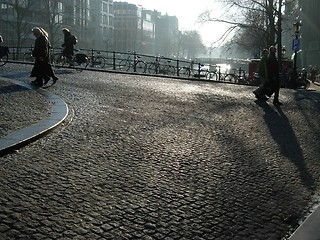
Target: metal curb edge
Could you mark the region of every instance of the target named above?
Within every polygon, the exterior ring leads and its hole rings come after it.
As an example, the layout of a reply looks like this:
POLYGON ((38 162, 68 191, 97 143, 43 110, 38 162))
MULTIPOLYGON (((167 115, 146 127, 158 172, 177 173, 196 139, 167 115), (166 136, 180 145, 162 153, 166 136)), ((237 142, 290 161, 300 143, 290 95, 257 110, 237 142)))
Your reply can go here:
POLYGON ((11 79, 5 79, 15 84, 19 85, 30 90, 34 90, 45 97, 48 101, 52 103, 51 112, 49 116, 30 126, 16 131, 9 134, 0 139, 0 157, 12 152, 27 145, 48 134, 57 127, 62 124, 68 115, 69 111, 67 104, 58 96, 44 89, 40 88, 33 88, 30 84, 24 83, 20 81, 11 79))

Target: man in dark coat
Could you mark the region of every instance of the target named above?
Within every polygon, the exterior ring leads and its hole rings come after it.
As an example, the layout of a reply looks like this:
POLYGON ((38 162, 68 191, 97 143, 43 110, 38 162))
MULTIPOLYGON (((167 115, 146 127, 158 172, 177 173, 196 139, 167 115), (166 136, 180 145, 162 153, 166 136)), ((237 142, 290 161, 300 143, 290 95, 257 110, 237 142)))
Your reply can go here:
POLYGON ((267 66, 268 80, 271 87, 274 92, 274 99, 273 101, 274 105, 282 105, 281 101, 280 103, 279 100, 280 83, 279 72, 279 68, 278 61, 276 57, 276 48, 273 46, 272 45, 269 49, 269 55, 267 61, 267 66))
POLYGON ((266 95, 265 97, 266 91, 267 77, 267 61, 269 53, 269 50, 267 49, 263 49, 262 54, 260 61, 259 68, 259 76, 261 84, 257 89, 253 91, 253 92, 255 96, 258 100, 267 100, 266 95))
POLYGON ((47 66, 49 64, 49 54, 48 43, 47 39, 42 33, 40 29, 41 28, 36 27, 31 30, 36 38, 34 48, 32 52, 33 57, 35 57, 34 67, 33 68, 31 73, 31 77, 36 77, 36 79, 32 82, 38 86, 43 86, 43 80, 47 81, 49 77, 46 72, 47 66))

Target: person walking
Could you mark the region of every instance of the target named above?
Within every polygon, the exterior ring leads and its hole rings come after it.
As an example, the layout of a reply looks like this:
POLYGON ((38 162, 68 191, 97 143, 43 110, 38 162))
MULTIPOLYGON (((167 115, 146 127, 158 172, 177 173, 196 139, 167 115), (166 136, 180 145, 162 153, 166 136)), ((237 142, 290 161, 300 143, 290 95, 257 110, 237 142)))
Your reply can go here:
POLYGON ((33 51, 32 52, 33 57, 35 57, 35 60, 33 68, 31 73, 31 77, 36 77, 36 79, 32 82, 36 85, 39 86, 43 86, 43 81, 45 80, 46 81, 49 77, 46 72, 47 64, 49 64, 49 51, 47 38, 43 35, 40 28, 36 27, 32 29, 33 34, 36 38, 33 51))
POLYGON ((75 45, 77 40, 76 40, 75 36, 72 35, 69 29, 65 28, 62 29, 64 36, 64 42, 61 46, 63 47, 63 54, 68 60, 71 65, 71 61, 74 54, 74 45, 75 45))
POLYGON ((266 95, 265 97, 267 85, 266 87, 267 81, 267 61, 269 53, 269 50, 267 49, 263 49, 262 54, 260 61, 259 68, 259 76, 261 85, 255 90, 253 92, 255 96, 258 100, 267 100, 267 99, 266 95))
POLYGON ((50 63, 49 54, 51 46, 49 41, 47 37, 48 37, 48 33, 42 28, 38 27, 36 27, 31 30, 36 38, 34 48, 32 52, 32 54, 35 58, 33 69, 32 69, 30 77, 36 77, 36 78, 33 82, 35 85, 40 86, 46 85, 52 76, 54 84, 58 79, 55 75, 52 68, 50 63))
MULTIPOLYGON (((48 77, 45 78, 44 85, 47 84, 50 79, 50 76, 53 80, 53 84, 55 84, 57 82, 58 78, 55 74, 50 63, 50 53, 49 55, 48 53, 49 60, 45 70, 48 77)), ((39 27, 40 30, 42 34, 43 35, 45 36, 48 44, 48 48, 49 54, 52 47, 49 40, 49 36, 47 32, 44 28, 39 27)))
POLYGON ((276 105, 284 105, 279 101, 280 83, 279 72, 279 68, 278 61, 276 55, 276 47, 272 46, 269 49, 269 55, 267 61, 267 71, 268 81, 270 81, 270 85, 273 91, 274 91, 274 95, 273 104, 276 105))

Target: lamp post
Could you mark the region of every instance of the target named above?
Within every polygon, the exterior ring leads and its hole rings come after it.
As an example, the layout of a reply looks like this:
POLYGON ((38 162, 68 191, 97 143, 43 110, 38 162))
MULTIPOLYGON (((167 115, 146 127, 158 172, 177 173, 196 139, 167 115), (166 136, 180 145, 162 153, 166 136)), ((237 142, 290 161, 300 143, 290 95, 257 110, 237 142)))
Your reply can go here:
POLYGON ((300 49, 300 41, 299 37, 301 29, 302 23, 301 25, 301 21, 298 20, 298 21, 293 24, 295 33, 295 38, 293 39, 292 48, 294 51, 294 64, 293 68, 294 78, 294 88, 298 87, 297 86, 298 73, 297 72, 297 53, 300 49))
POLYGON ((282 59, 285 59, 286 57, 285 58, 286 50, 285 46, 283 46, 281 50, 282 55, 282 59))

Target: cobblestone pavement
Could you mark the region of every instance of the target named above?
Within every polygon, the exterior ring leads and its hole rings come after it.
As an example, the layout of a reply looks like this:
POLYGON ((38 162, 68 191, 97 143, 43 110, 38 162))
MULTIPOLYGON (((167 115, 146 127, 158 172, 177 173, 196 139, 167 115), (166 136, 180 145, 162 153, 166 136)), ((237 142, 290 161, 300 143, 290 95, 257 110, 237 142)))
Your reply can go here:
POLYGON ((24 88, 18 85, 14 84, 7 80, 1 78, 0 85, 0 114, 1 118, 0 133, 0 138, 18 129, 26 127, 39 121, 49 114, 51 105, 42 95, 38 94, 34 91, 29 89, 24 88), (24 104, 27 98, 28 100, 28 104, 24 104), (13 115, 13 110, 15 112, 13 115))
MULTIPOLYGON (((252 94, 253 87, 224 84, 94 72, 77 72, 69 70, 59 70, 59 82, 49 90, 66 100, 72 112, 67 123, 57 131, 31 144, 15 153, 0 158, 0 239, 224 239, 284 239, 311 205, 318 190, 320 166, 319 157, 320 153, 319 142, 320 138, 319 91, 313 91, 281 89, 281 99, 284 104, 280 109, 269 103, 256 103, 252 94)), ((25 66, 20 72, 28 72, 32 67, 25 66)))

